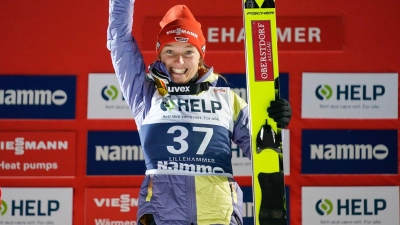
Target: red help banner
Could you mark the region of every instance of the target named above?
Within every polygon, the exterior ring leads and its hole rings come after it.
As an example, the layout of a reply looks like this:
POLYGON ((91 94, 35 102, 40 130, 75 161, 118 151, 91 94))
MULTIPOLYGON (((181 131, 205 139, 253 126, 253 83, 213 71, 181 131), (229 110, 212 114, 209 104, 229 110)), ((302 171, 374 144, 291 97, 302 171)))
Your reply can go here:
MULTIPOLYGON (((312 51, 343 50, 344 36, 344 31, 343 18, 337 16, 327 17, 322 16, 320 17, 277 17, 277 29, 278 51, 312 51)), ((206 51, 244 51, 244 40, 243 17, 197 17, 197 19, 202 25, 202 30, 206 40, 206 51)), ((145 17, 141 32, 141 43, 143 50, 150 51, 155 51, 156 47, 156 38, 160 29, 159 22, 162 17, 145 17)))
POLYGON ((86 216, 85 223, 86 225, 109 224, 136 224, 137 214, 137 209, 138 199, 140 188, 87 188, 86 191, 86 216))
POLYGON ((76 148, 76 136, 75 132, 0 132, 0 176, 75 176, 76 148))

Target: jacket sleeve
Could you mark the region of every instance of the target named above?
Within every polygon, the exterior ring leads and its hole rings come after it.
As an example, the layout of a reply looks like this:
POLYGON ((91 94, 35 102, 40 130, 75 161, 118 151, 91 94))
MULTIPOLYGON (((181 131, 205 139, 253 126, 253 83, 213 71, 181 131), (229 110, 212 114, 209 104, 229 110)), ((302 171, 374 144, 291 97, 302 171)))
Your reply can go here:
POLYGON ((246 102, 240 97, 235 93, 231 90, 233 100, 234 120, 234 126, 232 138, 232 142, 238 145, 238 146, 249 159, 251 159, 250 141, 249 128, 249 119, 248 106, 246 102))
POLYGON ((150 82, 146 81, 146 69, 143 57, 138 47, 137 43, 132 35, 134 0, 109 0, 109 22, 107 32, 107 47, 111 52, 112 63, 117 77, 119 81, 121 89, 125 99, 135 118, 138 127, 140 127, 142 121, 150 105, 150 101, 151 97, 154 92, 154 85, 150 82))

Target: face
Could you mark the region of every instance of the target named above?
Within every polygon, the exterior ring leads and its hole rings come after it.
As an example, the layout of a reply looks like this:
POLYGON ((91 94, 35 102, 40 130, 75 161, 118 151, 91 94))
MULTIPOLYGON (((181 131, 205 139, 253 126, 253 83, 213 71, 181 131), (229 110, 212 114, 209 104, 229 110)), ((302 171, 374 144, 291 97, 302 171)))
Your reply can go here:
POLYGON ((192 45, 188 43, 176 42, 172 42, 164 46, 160 54, 160 59, 165 65, 174 83, 183 84, 187 83, 195 76, 198 71, 198 67, 200 60, 200 54, 196 48, 192 45))

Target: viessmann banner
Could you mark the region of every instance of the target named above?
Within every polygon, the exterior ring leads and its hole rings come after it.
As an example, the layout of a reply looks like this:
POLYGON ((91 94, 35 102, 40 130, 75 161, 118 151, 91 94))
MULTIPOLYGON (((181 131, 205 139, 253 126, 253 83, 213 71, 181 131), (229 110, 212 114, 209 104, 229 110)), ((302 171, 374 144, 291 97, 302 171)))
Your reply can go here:
POLYGON ((122 224, 131 225, 135 225, 137 218, 138 200, 140 188, 87 188, 85 198, 85 207, 86 211, 85 220, 85 225, 109 225, 113 224, 117 225, 122 224))
POLYGON ((45 132, 41 131, 35 132, 16 132, 8 131, 6 132, 0 132, 0 176, 7 176, 11 177, 24 176, 75 176, 76 154, 76 133, 67 131, 63 132, 55 132, 57 131, 45 132))

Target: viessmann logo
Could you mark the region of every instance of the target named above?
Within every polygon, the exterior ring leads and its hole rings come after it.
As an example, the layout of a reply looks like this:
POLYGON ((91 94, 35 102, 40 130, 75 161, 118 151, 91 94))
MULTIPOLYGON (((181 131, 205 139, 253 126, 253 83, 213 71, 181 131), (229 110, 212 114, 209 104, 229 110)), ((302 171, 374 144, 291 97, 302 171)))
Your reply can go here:
POLYGON ((180 28, 176 28, 178 29, 166 31, 166 33, 167 35, 172 34, 180 35, 183 34, 187 34, 192 36, 196 38, 198 38, 198 34, 191 31, 180 28))
POLYGON ((102 207, 119 208, 121 213, 122 212, 130 212, 132 207, 137 207, 138 203, 138 199, 137 198, 133 198, 128 194, 121 194, 119 198, 94 198, 94 201, 97 207, 102 208, 102 207))
POLYGON ((69 148, 69 142, 65 140, 50 140, 42 141, 26 140, 25 137, 17 137, 13 140, 0 140, 0 152, 4 150, 9 151, 14 151, 15 156, 16 155, 22 155, 27 151, 33 151, 38 152, 36 151, 57 150, 68 150, 69 148))

